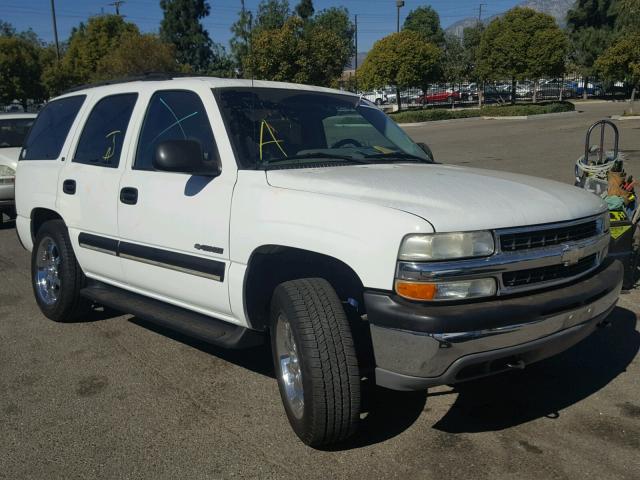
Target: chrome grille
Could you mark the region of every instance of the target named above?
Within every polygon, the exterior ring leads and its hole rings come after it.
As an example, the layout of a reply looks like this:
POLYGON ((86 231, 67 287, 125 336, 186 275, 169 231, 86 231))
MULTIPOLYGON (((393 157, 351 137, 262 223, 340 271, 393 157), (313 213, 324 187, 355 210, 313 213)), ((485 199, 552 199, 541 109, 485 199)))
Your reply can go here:
POLYGON ((574 277, 585 273, 596 266, 597 258, 597 254, 592 254, 580 260, 575 265, 566 266, 562 264, 553 265, 530 269, 502 273, 503 284, 509 288, 522 286, 574 277))
POLYGON ((503 252, 510 252, 551 246, 581 240, 592 237, 598 234, 598 226, 596 220, 591 220, 586 222, 573 225, 544 229, 513 233, 507 233, 500 235, 500 247, 503 252))

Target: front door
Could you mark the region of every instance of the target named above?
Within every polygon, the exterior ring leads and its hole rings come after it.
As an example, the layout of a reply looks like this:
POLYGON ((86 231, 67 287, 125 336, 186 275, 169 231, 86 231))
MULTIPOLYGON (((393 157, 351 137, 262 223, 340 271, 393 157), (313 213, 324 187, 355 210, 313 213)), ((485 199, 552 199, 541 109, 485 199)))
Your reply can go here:
POLYGON ((63 213, 78 261, 87 276, 113 282, 121 282, 123 274, 117 254, 118 233, 117 214, 117 202, 119 185, 124 166, 127 150, 130 120, 138 97, 138 93, 123 93, 89 100, 92 104, 84 112, 90 111, 80 131, 79 138, 72 146, 70 156, 59 176, 58 210, 63 213))
POLYGON ((231 197, 236 178, 236 168, 222 168, 222 174, 215 178, 155 170, 153 160, 158 143, 170 140, 185 139, 199 141, 207 161, 214 160, 222 164, 218 148, 212 130, 210 120, 217 112, 211 90, 205 89, 199 92, 188 90, 165 90, 155 92, 150 98, 139 132, 137 145, 120 183, 120 198, 118 204, 118 218, 120 237, 120 256, 129 288, 158 299, 232 321, 227 284, 229 250, 228 239, 231 197))

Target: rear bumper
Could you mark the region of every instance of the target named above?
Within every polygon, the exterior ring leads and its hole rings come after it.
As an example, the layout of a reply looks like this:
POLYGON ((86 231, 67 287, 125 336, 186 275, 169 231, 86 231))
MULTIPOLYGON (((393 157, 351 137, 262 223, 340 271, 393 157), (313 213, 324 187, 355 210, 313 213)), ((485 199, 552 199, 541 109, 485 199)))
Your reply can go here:
POLYGON ((609 260, 587 277, 569 285, 530 295, 468 304, 430 305, 407 302, 393 295, 371 292, 365 293, 365 298, 376 363, 376 381, 379 385, 398 390, 418 390, 441 384, 450 384, 495 373, 531 363, 561 352, 588 336, 608 315, 616 304, 621 287, 623 269, 620 262, 609 260))

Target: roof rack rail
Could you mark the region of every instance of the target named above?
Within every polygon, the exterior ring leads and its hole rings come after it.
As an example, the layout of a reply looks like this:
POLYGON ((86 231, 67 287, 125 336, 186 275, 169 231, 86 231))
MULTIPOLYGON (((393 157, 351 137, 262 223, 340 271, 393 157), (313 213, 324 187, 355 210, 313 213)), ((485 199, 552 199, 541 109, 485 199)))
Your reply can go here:
POLYGON ((150 72, 139 75, 124 77, 86 84, 74 86, 62 92, 61 95, 87 89, 136 81, 155 81, 170 80, 181 77, 191 77, 195 74, 179 73, 150 72))

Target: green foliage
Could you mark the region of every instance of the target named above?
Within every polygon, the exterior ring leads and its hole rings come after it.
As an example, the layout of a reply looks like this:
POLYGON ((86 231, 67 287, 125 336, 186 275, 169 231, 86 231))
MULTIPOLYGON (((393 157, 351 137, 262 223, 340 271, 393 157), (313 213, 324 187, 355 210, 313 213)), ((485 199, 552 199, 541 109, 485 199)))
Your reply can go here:
POLYGON ((571 45, 571 61, 584 76, 592 75, 594 71, 593 67, 596 60, 607 47, 611 39, 616 17, 615 4, 616 0, 577 0, 574 6, 567 14, 567 24, 571 45))
POLYGON ((462 42, 458 36, 451 34, 445 34, 443 46, 442 73, 443 79, 448 82, 460 82, 466 77, 467 71, 467 66, 464 55, 465 51, 462 42))
POLYGON ((309 19, 313 15, 315 11, 312 0, 301 0, 295 9, 296 14, 301 18, 305 20, 309 19))
POLYGON ((0 19, 0 36, 11 36, 15 35, 15 28, 8 22, 6 22, 0 19))
POLYGON ((568 45, 566 38, 551 16, 526 8, 514 8, 501 17, 492 21, 486 29, 482 37, 479 54, 479 72, 483 78, 509 78, 521 80, 528 77, 535 78, 546 75, 554 76, 563 72, 568 45))
POLYGON ((253 33, 251 53, 245 59, 244 68, 254 74, 256 78, 328 86, 341 74, 349 54, 349 46, 343 37, 321 24, 307 23, 296 15, 287 19, 282 27, 277 29, 261 29, 253 33))
POLYGON ((640 0, 617 0, 613 6, 613 10, 615 13, 615 27, 617 31, 623 34, 627 32, 640 32, 640 0))
POLYGON ((17 36, 0 36, 0 102, 9 103, 17 98, 26 108, 28 99, 41 100, 45 97, 40 81, 42 70, 38 48, 29 41, 17 36))
POLYGON ((481 76, 478 70, 480 46, 481 41, 484 30, 484 25, 479 22, 476 26, 468 27, 463 30, 463 36, 462 40, 464 69, 464 75, 470 80, 477 81, 481 80, 481 76))
POLYGON ((410 11, 405 20, 402 29, 414 31, 421 34, 427 41, 440 46, 444 43, 444 32, 441 27, 438 13, 430 6, 423 7, 419 7, 414 10, 410 11))
POLYGON ((238 18, 231 28, 231 31, 233 35, 230 41, 231 56, 236 70, 239 77, 244 77, 243 63, 249 52, 252 23, 253 19, 251 11, 245 9, 245 1, 241 0, 241 9, 238 18))
POLYGON ((120 38, 118 45, 113 52, 99 60, 94 79, 108 79, 139 75, 152 72, 177 72, 182 70, 176 60, 174 46, 160 40, 158 36, 151 34, 141 35, 135 32, 126 32, 120 38))
POLYGON ((598 59, 595 64, 596 69, 603 75, 614 80, 625 80, 635 87, 640 87, 640 33, 630 33, 621 37, 606 50, 598 59))
POLYGON ((351 56, 355 54, 355 46, 354 41, 355 27, 350 19, 347 9, 342 7, 332 7, 323 10, 316 14, 311 20, 313 26, 333 31, 338 37, 342 39, 344 46, 339 52, 349 51, 339 59, 346 66, 351 56))
POLYGON ((433 109, 411 110, 391 114, 390 116, 398 123, 408 123, 467 118, 471 118, 485 116, 497 117, 504 116, 524 116, 575 111, 575 105, 569 102, 553 102, 555 103, 518 105, 492 106, 486 106, 481 109, 433 109))
POLYGON ((290 15, 289 4, 288 0, 262 0, 258 6, 256 18, 256 24, 254 29, 256 32, 260 30, 275 30, 283 27, 290 15))
POLYGON ((375 43, 358 72, 359 82, 362 88, 367 89, 381 88, 388 85, 395 85, 402 88, 413 87, 420 87, 424 89, 439 76, 439 63, 443 53, 436 45, 426 42, 423 35, 411 30, 404 30, 383 38, 375 43))
POLYGON ((160 37, 166 42, 174 45, 178 62, 189 65, 198 73, 205 73, 209 70, 212 57, 212 41, 200 21, 209 15, 210 9, 207 0, 161 0, 160 5, 163 10, 164 16, 160 26, 160 37))

